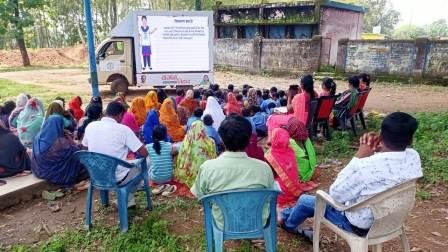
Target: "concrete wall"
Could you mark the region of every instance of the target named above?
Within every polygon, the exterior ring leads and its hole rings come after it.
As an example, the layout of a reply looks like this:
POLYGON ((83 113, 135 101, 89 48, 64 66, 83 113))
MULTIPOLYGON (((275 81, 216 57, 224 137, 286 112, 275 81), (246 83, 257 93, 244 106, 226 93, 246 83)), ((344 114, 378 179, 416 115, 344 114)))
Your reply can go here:
POLYGON ((448 41, 431 41, 427 39, 407 40, 350 40, 344 39, 339 41, 337 61, 337 67, 346 72, 367 72, 377 74, 386 74, 421 77, 424 76, 448 76, 448 41))
POLYGON ((363 13, 362 13, 334 8, 330 8, 323 7, 321 10, 321 16, 319 28, 319 33, 322 37, 327 38, 331 38, 331 48, 330 53, 329 64, 332 65, 336 64, 337 58, 338 45, 338 41, 343 38, 356 39, 360 39, 362 31, 363 17, 363 13))
POLYGON ((263 71, 284 72, 310 72, 317 71, 319 67, 322 39, 319 35, 310 39, 261 39, 259 38, 251 40, 243 39, 215 39, 215 46, 214 50, 215 58, 215 65, 229 67, 255 73, 259 73, 263 71))

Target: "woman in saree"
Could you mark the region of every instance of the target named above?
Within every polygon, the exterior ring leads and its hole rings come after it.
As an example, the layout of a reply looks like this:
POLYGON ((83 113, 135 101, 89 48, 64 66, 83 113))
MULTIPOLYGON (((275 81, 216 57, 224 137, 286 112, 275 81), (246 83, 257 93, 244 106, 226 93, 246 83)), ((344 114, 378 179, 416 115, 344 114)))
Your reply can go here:
POLYGON ((165 125, 167 128, 169 137, 175 142, 179 142, 182 141, 185 135, 185 129, 180 123, 178 116, 175 111, 173 102, 170 98, 166 98, 162 104, 160 111, 160 117, 159 119, 161 124, 165 125))
POLYGON ((187 125, 188 119, 189 118, 191 114, 188 109, 182 106, 177 106, 176 110, 179 120, 180 124, 184 126, 187 125))
POLYGON ((234 93, 231 92, 227 94, 227 103, 224 108, 225 113, 228 117, 231 114, 236 114, 240 116, 241 116, 242 112, 242 108, 238 102, 234 93))
POLYGON ((131 106, 129 109, 129 113, 130 111, 133 115, 134 114, 137 124, 139 127, 143 125, 145 121, 146 117, 146 112, 145 103, 144 99, 140 97, 137 97, 132 100, 131 106))
POLYGON ((2 121, 0 121, 0 178, 4 178, 13 176, 25 170, 30 170, 31 163, 28 155, 27 150, 22 144, 16 135, 15 135, 8 130, 2 121))
POLYGON ((72 113, 73 117, 78 123, 80 119, 84 116, 84 112, 81 107, 82 106, 82 102, 81 97, 77 96, 76 96, 69 101, 69 108, 72 113))
POLYGON ((22 93, 23 94, 19 94, 16 99, 16 106, 14 110, 11 113, 9 117, 9 124, 10 128, 17 128, 17 120, 19 115, 24 109, 29 99, 27 95, 22 93))
POLYGON ((319 96, 314 90, 314 81, 312 75, 306 75, 301 78, 301 82, 300 89, 301 87, 301 92, 295 95, 289 103, 288 101, 288 111, 293 113, 295 117, 299 119, 302 123, 307 124, 309 105, 310 101, 315 99, 319 96))
POLYGON ((57 100, 54 100, 56 101, 51 102, 47 109, 45 113, 45 117, 44 122, 52 115, 60 116, 63 120, 64 124, 64 128, 70 131, 70 132, 74 132, 75 129, 77 125, 76 122, 70 113, 64 109, 61 101, 57 100))
POLYGON ((192 125, 185 138, 180 148, 179 154, 177 158, 175 173, 176 178, 181 182, 185 184, 191 188, 195 180, 200 167, 206 160, 212 159, 216 158, 216 151, 215 144, 213 140, 207 136, 205 129, 204 123, 201 121, 195 121, 192 125))
POLYGON ((145 97, 144 102, 145 100, 145 107, 147 112, 148 112, 154 109, 158 110, 160 108, 160 104, 158 101, 157 94, 156 92, 152 90, 153 91, 149 91, 145 97))
POLYGON ((252 106, 260 106, 260 105, 258 101, 257 90, 254 88, 250 88, 247 95, 247 98, 245 102, 245 107, 250 108, 252 106))
POLYGON ((280 187, 283 193, 278 196, 278 204, 281 206, 288 206, 295 203, 300 195, 305 191, 310 189, 305 185, 300 182, 295 154, 292 148, 290 148, 290 137, 287 130, 280 128, 273 129, 271 149, 264 156, 277 175, 276 180, 280 187))
POLYGON ((192 114, 197 107, 199 107, 199 103, 194 98, 194 94, 193 90, 188 90, 185 97, 178 105, 179 106, 186 108, 190 115, 191 114, 192 114))
POLYGON ((17 121, 17 132, 21 143, 27 148, 31 148, 35 137, 40 130, 44 120, 44 114, 42 102, 36 98, 31 98, 27 103, 23 111, 19 115, 17 121))
POLYGON ((207 99, 206 109, 203 112, 202 120, 204 116, 208 114, 212 116, 213 121, 213 127, 218 131, 220 124, 221 126, 222 121, 224 121, 225 117, 223 110, 218 102, 215 97, 211 96, 210 95, 207 99))
POLYGON ((82 165, 76 160, 72 158, 73 154, 80 149, 66 133, 64 130, 62 117, 53 115, 49 117, 43 125, 42 129, 36 137, 33 143, 33 152, 31 170, 36 176, 58 186, 71 187, 76 183, 88 177, 86 172, 82 165))
MULTIPOLYGON (((148 112, 145 123, 143 127, 143 133, 145 144, 149 144, 153 143, 153 134, 154 128, 161 125, 159 119, 158 112, 154 109, 149 112, 148 112)), ((171 140, 167 135, 166 139, 163 140, 166 142, 171 142, 171 140)))

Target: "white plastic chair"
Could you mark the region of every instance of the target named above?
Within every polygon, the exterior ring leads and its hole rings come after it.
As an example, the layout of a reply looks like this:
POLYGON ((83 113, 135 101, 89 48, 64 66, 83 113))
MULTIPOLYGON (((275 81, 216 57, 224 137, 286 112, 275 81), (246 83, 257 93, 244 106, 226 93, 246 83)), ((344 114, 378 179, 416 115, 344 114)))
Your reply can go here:
POLYGON ((350 206, 345 206, 333 200, 330 195, 321 190, 317 191, 314 221, 313 252, 319 252, 319 245, 321 224, 325 224, 329 228, 338 235, 347 241, 352 251, 357 252, 368 251, 368 246, 371 245, 374 252, 380 252, 382 243, 400 236, 404 252, 410 252, 410 246, 403 225, 406 218, 413 207, 415 202, 416 184, 417 179, 415 179, 396 186, 384 192, 375 195, 365 200, 350 206), (324 217, 325 209, 327 204, 339 211, 353 211, 368 207, 373 211, 374 221, 366 237, 361 237, 343 230, 329 221, 324 217))

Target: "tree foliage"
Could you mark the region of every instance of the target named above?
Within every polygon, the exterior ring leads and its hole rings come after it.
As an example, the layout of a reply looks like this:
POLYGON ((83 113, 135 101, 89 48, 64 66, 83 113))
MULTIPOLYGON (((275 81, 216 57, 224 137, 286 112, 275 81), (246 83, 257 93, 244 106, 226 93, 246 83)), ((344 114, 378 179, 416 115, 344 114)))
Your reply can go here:
POLYGON ((389 0, 361 0, 360 4, 368 9, 364 16, 364 28, 363 26, 365 32, 372 32, 374 26, 381 26, 381 31, 383 34, 390 35, 395 25, 399 22, 400 14, 397 10, 394 10, 389 0))
POLYGON ((399 39, 414 39, 420 37, 427 37, 433 39, 438 39, 441 37, 448 37, 448 24, 446 19, 440 19, 428 25, 421 26, 411 25, 404 25, 399 27, 394 30, 392 34, 392 38, 399 39))

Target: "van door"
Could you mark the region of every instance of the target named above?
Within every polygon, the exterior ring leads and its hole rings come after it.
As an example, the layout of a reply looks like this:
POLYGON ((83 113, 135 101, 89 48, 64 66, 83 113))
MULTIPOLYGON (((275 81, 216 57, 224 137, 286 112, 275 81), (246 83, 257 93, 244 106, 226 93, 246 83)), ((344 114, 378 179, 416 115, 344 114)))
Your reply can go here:
POLYGON ((127 52, 128 47, 125 46, 125 41, 121 40, 113 40, 103 46, 98 55, 99 67, 99 72, 98 74, 99 80, 105 80, 99 83, 106 83, 107 79, 113 74, 118 74, 123 76, 127 78, 128 82, 132 83, 132 79, 128 79, 128 76, 132 76, 131 62, 128 62, 129 57, 125 56, 131 52, 127 52))

